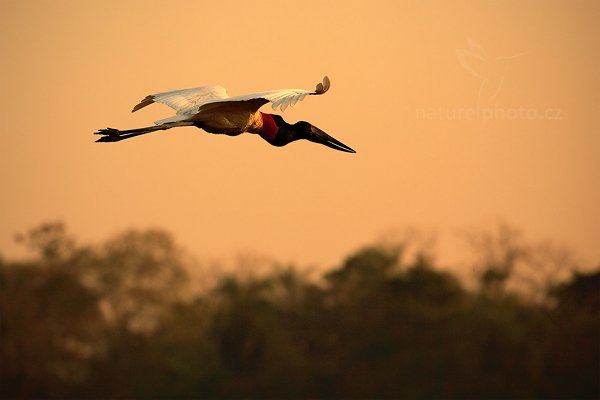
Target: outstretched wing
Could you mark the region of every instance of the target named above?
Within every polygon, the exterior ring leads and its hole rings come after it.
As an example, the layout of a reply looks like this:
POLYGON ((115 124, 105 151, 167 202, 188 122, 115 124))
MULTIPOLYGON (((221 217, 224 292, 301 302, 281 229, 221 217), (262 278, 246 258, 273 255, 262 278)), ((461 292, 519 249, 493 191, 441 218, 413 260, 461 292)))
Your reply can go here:
POLYGON ((322 95, 330 89, 330 80, 326 75, 322 83, 318 83, 314 91, 299 89, 285 89, 268 91, 232 97, 229 97, 225 89, 220 86, 208 86, 165 92, 149 95, 133 108, 132 113, 155 102, 165 104, 174 109, 178 115, 154 122, 158 124, 184 120, 192 116, 201 117, 203 113, 226 112, 232 111, 237 112, 243 111, 253 113, 265 104, 271 102, 273 109, 279 108, 282 112, 288 107, 294 105, 308 95, 322 95))
POLYGON ((133 108, 132 113, 153 103, 160 103, 165 104, 174 109, 178 115, 193 115, 197 112, 198 108, 205 104, 229 98, 225 88, 218 86, 205 86, 195 88, 171 91, 153 94, 148 96, 133 108))
POLYGON ((301 89, 282 89, 262 92, 231 97, 224 99, 203 104, 197 108, 196 116, 199 117, 205 112, 225 112, 231 110, 239 111, 242 109, 248 112, 255 112, 265 104, 271 102, 274 110, 278 108, 283 112, 287 107, 295 105, 299 101, 303 100, 308 95, 321 95, 328 91, 330 87, 330 82, 329 77, 325 76, 322 83, 319 83, 313 91, 301 89))

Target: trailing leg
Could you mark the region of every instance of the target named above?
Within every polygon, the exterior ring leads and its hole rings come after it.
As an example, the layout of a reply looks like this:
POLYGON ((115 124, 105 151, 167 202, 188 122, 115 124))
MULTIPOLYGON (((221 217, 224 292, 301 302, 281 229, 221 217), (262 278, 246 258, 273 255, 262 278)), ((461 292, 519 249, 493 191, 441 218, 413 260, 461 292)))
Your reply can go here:
POLYGON ((114 142, 119 141, 141 135, 160 130, 165 130, 177 127, 194 125, 194 122, 184 121, 177 121, 179 122, 174 122, 162 124, 154 126, 125 130, 121 130, 110 128, 102 129, 94 133, 103 136, 99 139, 95 142, 114 142))

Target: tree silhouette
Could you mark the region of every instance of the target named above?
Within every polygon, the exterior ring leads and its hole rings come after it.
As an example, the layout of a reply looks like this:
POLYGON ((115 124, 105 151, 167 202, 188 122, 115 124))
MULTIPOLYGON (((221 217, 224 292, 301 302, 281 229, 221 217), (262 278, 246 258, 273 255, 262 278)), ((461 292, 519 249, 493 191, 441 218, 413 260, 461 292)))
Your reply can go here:
POLYGON ((506 278, 482 284, 475 290, 465 288, 455 275, 439 270, 427 251, 407 257, 407 244, 366 246, 318 279, 299 273, 295 267, 274 265, 271 273, 222 275, 213 287, 190 293, 187 270, 202 267, 192 263, 167 232, 158 230, 126 231, 99 245, 80 245, 59 223, 41 225, 18 238, 32 251, 32 259, 12 261, 0 259, 0 392, 2 398, 410 398, 593 398, 599 397, 600 270, 574 273, 569 280, 543 279, 537 290, 547 290, 541 297, 507 284, 525 268, 541 265, 543 272, 574 265, 559 252, 539 250, 521 240, 485 238, 483 271, 506 271, 506 278))

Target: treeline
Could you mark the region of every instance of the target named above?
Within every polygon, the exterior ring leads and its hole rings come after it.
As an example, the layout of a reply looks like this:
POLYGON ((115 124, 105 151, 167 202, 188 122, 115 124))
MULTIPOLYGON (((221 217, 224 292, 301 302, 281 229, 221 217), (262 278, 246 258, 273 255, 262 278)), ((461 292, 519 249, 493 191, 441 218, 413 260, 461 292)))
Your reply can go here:
MULTIPOLYGON (((454 275, 437 269, 434 261, 423 252, 407 258, 405 246, 369 246, 351 255, 338 267, 317 279, 307 277, 291 266, 274 268, 271 273, 253 276, 224 275, 215 280, 215 284, 200 291, 190 288, 189 262, 168 234, 158 230, 124 232, 99 246, 80 245, 59 224, 44 224, 19 238, 35 254, 27 261, 0 260, 0 391, 3 398, 28 399, 59 398, 139 399, 258 398, 599 398, 600 271, 572 273, 568 279, 558 283, 541 277, 537 282, 547 282, 535 291, 521 291, 510 282, 524 253, 512 241, 486 241, 476 287, 467 289, 454 275)), ((530 265, 538 265, 543 258, 529 255, 530 265)))

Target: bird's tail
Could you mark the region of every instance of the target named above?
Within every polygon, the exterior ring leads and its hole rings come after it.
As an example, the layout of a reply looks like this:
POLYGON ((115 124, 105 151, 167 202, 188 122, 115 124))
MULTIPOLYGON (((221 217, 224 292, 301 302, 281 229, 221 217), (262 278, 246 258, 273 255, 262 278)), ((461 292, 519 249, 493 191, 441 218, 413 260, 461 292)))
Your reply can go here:
POLYGON ((193 125, 193 122, 183 121, 178 122, 168 123, 159 125, 127 130, 120 130, 112 128, 108 128, 100 130, 94 133, 102 136, 95 142, 115 142, 156 131, 159 130, 164 130, 176 127, 193 125))

